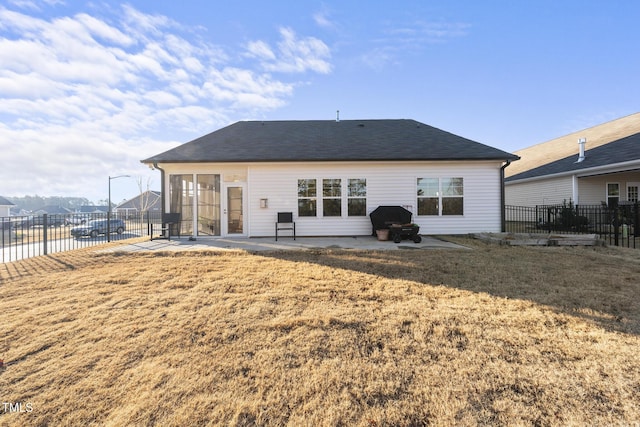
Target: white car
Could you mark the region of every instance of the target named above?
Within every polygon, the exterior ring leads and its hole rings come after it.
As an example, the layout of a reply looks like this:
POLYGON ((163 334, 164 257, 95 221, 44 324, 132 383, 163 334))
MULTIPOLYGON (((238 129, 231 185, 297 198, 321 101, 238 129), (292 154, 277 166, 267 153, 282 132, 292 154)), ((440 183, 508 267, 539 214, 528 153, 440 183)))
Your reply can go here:
POLYGON ((74 215, 65 219, 65 224, 68 225, 80 225, 84 224, 90 220, 92 220, 91 219, 90 215, 74 215))

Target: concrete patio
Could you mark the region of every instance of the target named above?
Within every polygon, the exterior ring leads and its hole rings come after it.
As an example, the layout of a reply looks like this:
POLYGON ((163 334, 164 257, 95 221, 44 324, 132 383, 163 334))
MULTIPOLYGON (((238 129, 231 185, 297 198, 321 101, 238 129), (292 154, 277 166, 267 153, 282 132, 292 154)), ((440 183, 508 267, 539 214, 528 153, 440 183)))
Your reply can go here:
POLYGON ((107 252, 171 251, 210 250, 230 251, 235 250, 260 251, 331 249, 378 250, 403 250, 420 249, 424 250, 439 249, 469 249, 460 245, 430 236, 422 236, 422 240, 419 244, 407 239, 397 244, 392 241, 380 241, 371 236, 355 236, 353 237, 298 237, 294 240, 288 237, 283 237, 276 241, 273 237, 257 238, 234 238, 200 237, 195 240, 191 240, 187 237, 145 241, 117 246, 102 251, 107 252))

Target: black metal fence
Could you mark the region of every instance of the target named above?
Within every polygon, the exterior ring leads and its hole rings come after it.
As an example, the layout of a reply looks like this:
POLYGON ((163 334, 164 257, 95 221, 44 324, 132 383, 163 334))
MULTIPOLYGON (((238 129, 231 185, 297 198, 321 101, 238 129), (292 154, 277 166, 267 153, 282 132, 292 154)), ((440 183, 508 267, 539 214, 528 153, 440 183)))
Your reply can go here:
POLYGON ((41 255, 93 246, 107 242, 149 235, 149 221, 159 222, 159 218, 150 218, 147 212, 139 213, 122 215, 115 213, 72 214, 58 215, 49 214, 22 216, 0 217, 0 257, 2 262, 9 262, 41 255))
POLYGON ((567 234, 594 234, 611 245, 635 248, 640 248, 640 212, 638 203, 630 204, 622 204, 611 207, 604 205, 577 205, 569 204, 537 206, 533 207, 505 206, 505 231, 516 233, 544 233, 567 234))

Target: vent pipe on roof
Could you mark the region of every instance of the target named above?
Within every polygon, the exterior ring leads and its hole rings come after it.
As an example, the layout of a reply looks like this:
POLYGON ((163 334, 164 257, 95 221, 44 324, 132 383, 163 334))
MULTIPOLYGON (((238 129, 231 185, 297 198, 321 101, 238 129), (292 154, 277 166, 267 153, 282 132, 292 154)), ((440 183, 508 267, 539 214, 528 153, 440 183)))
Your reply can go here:
POLYGON ((578 142, 579 146, 579 155, 578 159, 576 163, 582 162, 585 158, 585 148, 586 138, 580 138, 578 142))
POLYGON ((339 114, 339 110, 337 110, 336 113, 336 122, 340 122, 339 114))

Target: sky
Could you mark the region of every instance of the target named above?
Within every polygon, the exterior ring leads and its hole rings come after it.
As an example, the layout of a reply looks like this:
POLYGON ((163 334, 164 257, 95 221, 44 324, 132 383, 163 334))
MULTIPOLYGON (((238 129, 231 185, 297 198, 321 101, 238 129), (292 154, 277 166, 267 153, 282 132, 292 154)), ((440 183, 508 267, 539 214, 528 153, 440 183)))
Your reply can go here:
POLYGON ((241 120, 335 120, 338 109, 341 119, 412 119, 509 152, 517 150, 637 112, 640 95, 640 3, 636 0, 486 0, 302 1, 134 0, 124 3, 110 1, 34 0, 0 0, 0 195, 7 197, 28 195, 85 197, 96 203, 107 199, 110 182, 112 202, 120 202, 148 189, 160 190, 160 174, 139 161, 241 120))

